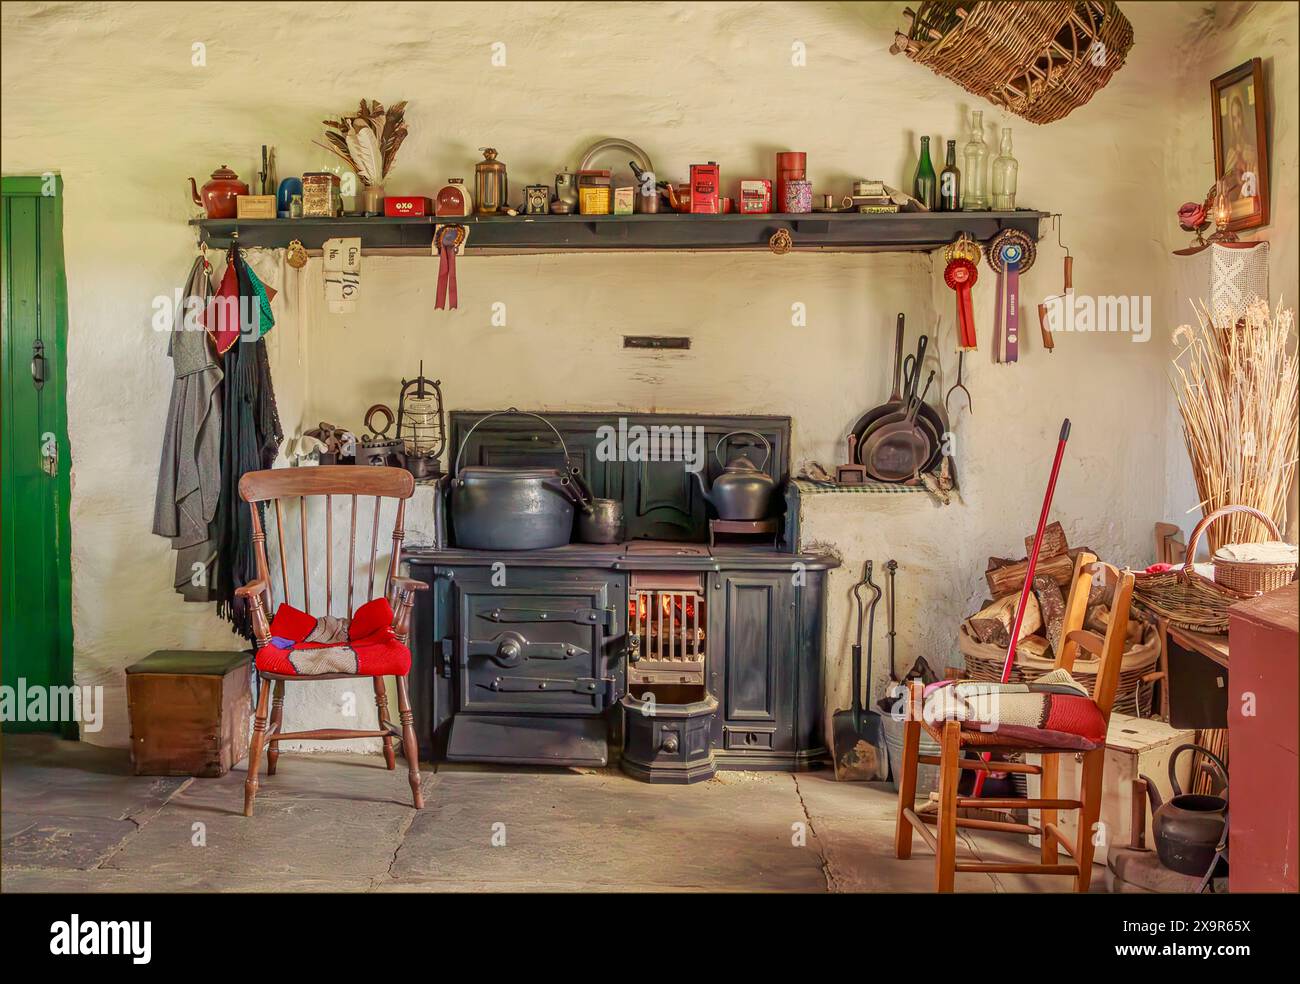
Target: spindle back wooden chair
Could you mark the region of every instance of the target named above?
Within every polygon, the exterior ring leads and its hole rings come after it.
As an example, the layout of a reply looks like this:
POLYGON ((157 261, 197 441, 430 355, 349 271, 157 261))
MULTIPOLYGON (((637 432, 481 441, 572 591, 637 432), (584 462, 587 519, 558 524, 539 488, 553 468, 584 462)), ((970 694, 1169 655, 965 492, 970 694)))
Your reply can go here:
POLYGON ((251 816, 257 792, 262 749, 269 742, 267 776, 275 775, 280 742, 297 739, 336 740, 381 737, 387 769, 395 769, 394 737, 402 742, 415 809, 423 808, 417 744, 406 679, 410 659, 406 645, 415 591, 427 588, 425 583, 399 576, 406 501, 414 492, 413 476, 404 469, 372 466, 321 466, 247 472, 239 482, 240 495, 250 506, 258 577, 235 592, 248 601, 257 646, 260 684, 245 786, 244 816, 251 816), (273 584, 279 587, 282 602, 287 603, 299 569, 294 565, 283 503, 297 499, 298 533, 303 610, 311 615, 313 603, 324 600, 324 615, 334 614, 334 499, 351 498, 347 564, 347 618, 353 618, 357 575, 358 520, 366 514, 362 500, 373 499, 368 563, 362 588, 367 602, 374 599, 381 514, 384 498, 397 500, 391 550, 383 595, 392 607, 392 635, 405 657, 406 671, 393 673, 396 679, 400 727, 390 721, 384 675, 362 672, 285 673, 262 670, 263 657, 276 657, 271 626, 274 613, 273 584), (285 682, 360 678, 372 677, 380 730, 328 729, 286 732, 282 728, 285 682), (313 497, 324 500, 325 581, 323 590, 314 592, 310 553, 308 503, 313 497), (263 524, 263 506, 269 503, 275 521, 279 577, 273 578, 267 554, 267 536, 263 524))
MULTIPOLYGON (((905 703, 904 745, 896 823, 896 857, 909 859, 915 830, 936 854, 936 891, 953 892, 956 872, 1015 873, 1073 875, 1075 892, 1088 892, 1102 797, 1105 742, 1084 752, 1079 798, 1058 798, 1059 757, 1079 754, 1080 750, 1027 739, 1008 741, 987 732, 963 729, 960 720, 926 721, 924 711, 924 685, 914 680, 905 703), (957 828, 969 828, 1041 835, 1040 863, 956 861, 957 828), (963 770, 1039 775, 1040 797, 1032 799, 1006 799, 959 797, 958 784, 963 770), (940 767, 938 813, 922 815, 914 810, 918 764, 940 767), (1039 809, 1040 824, 958 817, 958 809, 1039 809), (982 753, 1013 751, 1040 755, 1041 764, 983 760, 982 753), (1059 810, 1079 810, 1077 834, 1073 842, 1057 825, 1059 810), (919 755, 920 735, 924 727, 942 747, 939 756, 919 755), (1064 848, 1072 861, 1060 864, 1058 848, 1064 848), (965 748, 980 753, 963 758, 965 748)), ((1082 551, 1076 558, 1060 636, 1062 643, 1053 668, 1071 671, 1080 648, 1100 661, 1091 697, 1100 712, 1105 735, 1120 675, 1135 575, 1100 562, 1091 554, 1082 551), (1091 589, 1096 576, 1104 577, 1111 594, 1110 617, 1104 638, 1083 628, 1091 589)))

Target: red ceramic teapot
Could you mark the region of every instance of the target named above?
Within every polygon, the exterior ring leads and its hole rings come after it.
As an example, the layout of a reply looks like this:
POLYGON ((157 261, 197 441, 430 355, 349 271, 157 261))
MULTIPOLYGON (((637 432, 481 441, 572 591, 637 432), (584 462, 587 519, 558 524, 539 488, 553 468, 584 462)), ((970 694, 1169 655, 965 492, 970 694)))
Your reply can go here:
POLYGON ((236 217, 237 208, 236 198, 241 195, 249 195, 249 186, 238 179, 238 175, 225 164, 210 174, 210 180, 199 190, 194 178, 189 178, 194 203, 205 208, 209 219, 227 219, 236 217))

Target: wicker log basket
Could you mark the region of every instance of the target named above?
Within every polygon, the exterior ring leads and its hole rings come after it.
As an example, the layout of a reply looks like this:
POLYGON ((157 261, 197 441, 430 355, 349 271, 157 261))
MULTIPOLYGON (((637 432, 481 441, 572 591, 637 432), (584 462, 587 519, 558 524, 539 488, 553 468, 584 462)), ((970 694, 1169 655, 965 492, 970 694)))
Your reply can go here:
POLYGON ((1133 42, 1132 26, 1114 2, 1095 0, 1080 2, 1008 0, 926 0, 917 11, 903 11, 913 21, 907 34, 897 33, 890 52, 901 53, 990 102, 1032 122, 1042 124, 1060 119, 1090 100, 1122 65, 1133 42))
MULTIPOLYGON (((1152 686, 1143 686, 1143 677, 1155 669, 1159 656, 1159 640, 1154 625, 1146 624, 1141 641, 1127 646, 1123 655, 1114 706, 1117 711, 1139 717, 1149 717, 1152 707, 1152 686)), ((967 679, 989 682, 1000 682, 1007 647, 978 642, 966 623, 962 623, 958 635, 958 648, 963 658, 967 679)), ((1053 669, 1056 661, 1018 650, 1009 683, 1029 683, 1053 669)), ((1098 659, 1077 658, 1070 674, 1091 693, 1100 664, 1098 659)))
POLYGON ((1225 634, 1228 628, 1228 608, 1237 602, 1283 586, 1296 578, 1297 564, 1234 562, 1216 561, 1214 580, 1194 570, 1194 560, 1199 540, 1207 528, 1216 520, 1235 513, 1249 514, 1261 522, 1275 541, 1281 539, 1280 531, 1271 518, 1259 510, 1244 505, 1228 505, 1206 514, 1193 530, 1186 548, 1186 558, 1182 567, 1161 573, 1139 573, 1135 575, 1134 604, 1185 629, 1211 634, 1225 634))

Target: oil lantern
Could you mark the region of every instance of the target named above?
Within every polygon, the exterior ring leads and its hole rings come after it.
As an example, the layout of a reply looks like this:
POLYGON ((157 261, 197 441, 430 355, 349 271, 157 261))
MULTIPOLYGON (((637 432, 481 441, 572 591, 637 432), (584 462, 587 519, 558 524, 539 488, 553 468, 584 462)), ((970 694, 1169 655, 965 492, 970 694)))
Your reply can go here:
POLYGON ((423 376, 423 365, 421 360, 419 374, 412 381, 403 379, 400 391, 397 426, 397 438, 403 442, 406 458, 406 467, 416 479, 435 478, 439 473, 439 458, 445 446, 445 421, 439 380, 431 380, 423 376))
POLYGON ((497 151, 492 148, 480 148, 485 158, 475 165, 475 206, 477 214, 492 215, 500 213, 506 205, 508 192, 506 165, 497 159, 497 151))

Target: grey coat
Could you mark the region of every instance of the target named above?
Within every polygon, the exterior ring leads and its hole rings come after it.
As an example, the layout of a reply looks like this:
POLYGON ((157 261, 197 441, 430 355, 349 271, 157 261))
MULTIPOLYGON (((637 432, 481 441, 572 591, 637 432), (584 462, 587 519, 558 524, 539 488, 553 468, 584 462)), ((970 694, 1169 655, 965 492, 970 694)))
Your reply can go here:
POLYGON ((174 588, 189 601, 204 602, 214 600, 214 567, 217 554, 215 520, 220 488, 220 444, 222 429, 222 371, 209 333, 205 330, 202 314, 214 290, 203 257, 197 258, 191 271, 171 332, 168 351, 174 366, 174 380, 162 449, 156 498, 153 533, 171 538, 177 557, 174 588))

